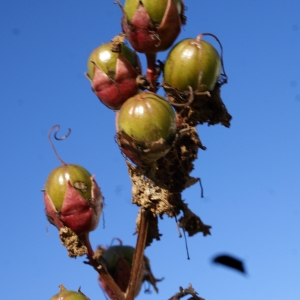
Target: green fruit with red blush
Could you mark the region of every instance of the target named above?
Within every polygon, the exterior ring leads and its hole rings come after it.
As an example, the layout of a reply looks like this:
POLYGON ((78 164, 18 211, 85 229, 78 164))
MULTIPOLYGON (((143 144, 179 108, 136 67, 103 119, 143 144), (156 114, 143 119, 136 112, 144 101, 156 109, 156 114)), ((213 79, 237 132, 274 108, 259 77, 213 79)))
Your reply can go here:
POLYGON ((68 180, 72 185, 84 199, 91 199, 91 186, 92 188, 91 174, 84 168, 78 165, 74 164, 66 164, 68 165, 63 165, 56 168, 49 175, 45 185, 45 190, 50 197, 54 205, 57 210, 61 210, 65 196, 67 187, 68 180))
POLYGON ((124 44, 120 44, 120 52, 112 52, 112 43, 108 43, 100 46, 93 50, 89 57, 88 62, 88 75, 91 80, 94 80, 94 75, 95 65, 101 69, 108 76, 113 79, 116 73, 117 61, 119 54, 122 54, 127 60, 134 68, 139 68, 139 62, 137 57, 133 50, 124 44))
MULTIPOLYGON (((169 0, 142 0, 144 1, 136 0, 126 0, 124 6, 124 10, 126 14, 129 21, 131 21, 140 3, 141 2, 146 9, 152 21, 157 24, 161 22, 164 16, 169 0)), ((181 0, 171 0, 169 1, 174 1, 178 10, 178 14, 181 14, 182 9, 181 0)))
MULTIPOLYGON (((138 93, 138 87, 136 79, 141 72, 141 68, 139 59, 135 52, 121 42, 115 44, 111 43, 104 44, 94 50, 91 54, 88 60, 88 73, 86 74, 91 83, 92 89, 102 103, 111 109, 118 110, 127 99, 138 93), (113 48, 119 48, 118 52, 113 51, 113 48)), ((120 37, 116 37, 116 40, 120 39, 120 37)))
POLYGON ((148 54, 148 55, 167 50, 175 41, 181 30, 181 26, 185 23, 184 8, 183 0, 126 0, 122 10, 123 14, 122 21, 122 29, 131 45, 137 52, 148 54))
POLYGON ((48 221, 60 230, 63 227, 67 227, 73 231, 78 235, 83 235, 88 233, 96 228, 98 224, 103 205, 103 196, 93 174, 93 176, 84 168, 76 164, 66 164, 58 155, 50 138, 52 130, 56 128, 56 131, 54 135, 55 139, 62 140, 66 138, 70 132, 62 138, 57 138, 56 134, 61 127, 58 125, 54 125, 50 130, 48 136, 49 141, 54 151, 56 156, 62 165, 54 169, 49 175, 45 183, 44 196, 45 211, 48 221))

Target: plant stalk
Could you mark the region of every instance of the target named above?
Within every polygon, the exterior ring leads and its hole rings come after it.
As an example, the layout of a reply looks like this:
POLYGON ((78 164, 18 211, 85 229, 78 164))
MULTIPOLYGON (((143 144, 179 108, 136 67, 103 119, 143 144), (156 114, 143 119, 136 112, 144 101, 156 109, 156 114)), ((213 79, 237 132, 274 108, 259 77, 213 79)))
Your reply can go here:
POLYGON ((125 296, 125 300, 133 300, 134 298, 137 287, 138 281, 143 263, 144 255, 144 251, 146 243, 148 228, 149 223, 148 220, 148 214, 146 210, 142 209, 141 212, 141 216, 140 221, 137 241, 131 271, 130 278, 127 290, 125 296))
POLYGON ((146 53, 147 65, 147 70, 146 77, 150 84, 150 88, 149 90, 155 93, 157 89, 156 84, 158 76, 155 63, 156 61, 156 53, 146 53))
POLYGON ((94 252, 92 249, 89 238, 88 234, 86 235, 81 236, 81 240, 88 250, 87 257, 88 257, 88 261, 87 263, 93 267, 98 273, 101 277, 101 278, 104 282, 113 292, 116 296, 118 300, 125 300, 125 295, 124 293, 115 282, 114 280, 100 262, 96 261, 94 258, 94 252))

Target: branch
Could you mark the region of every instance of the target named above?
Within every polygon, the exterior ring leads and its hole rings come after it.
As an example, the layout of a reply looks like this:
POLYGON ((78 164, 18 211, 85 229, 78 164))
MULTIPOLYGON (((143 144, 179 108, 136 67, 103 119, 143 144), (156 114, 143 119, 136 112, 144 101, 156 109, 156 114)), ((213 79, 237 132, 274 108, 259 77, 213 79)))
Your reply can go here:
POLYGON ((155 93, 157 89, 157 84, 156 84, 158 76, 156 68, 156 63, 155 65, 156 59, 156 53, 146 53, 147 65, 147 72, 146 77, 150 84, 150 91, 154 92, 155 93))
POLYGON ((149 222, 148 221, 148 214, 146 210, 142 209, 141 210, 141 214, 139 228, 138 235, 132 267, 128 287, 125 296, 125 300, 130 300, 134 299, 136 291, 137 285, 138 284, 142 266, 143 266, 144 254, 144 250, 146 243, 149 222))
POLYGON ((84 262, 92 266, 98 273, 103 281, 110 289, 116 295, 116 299, 119 300, 126 300, 125 295, 110 275, 102 265, 102 264, 97 262, 93 257, 90 257, 88 256, 89 261, 88 262, 84 262))

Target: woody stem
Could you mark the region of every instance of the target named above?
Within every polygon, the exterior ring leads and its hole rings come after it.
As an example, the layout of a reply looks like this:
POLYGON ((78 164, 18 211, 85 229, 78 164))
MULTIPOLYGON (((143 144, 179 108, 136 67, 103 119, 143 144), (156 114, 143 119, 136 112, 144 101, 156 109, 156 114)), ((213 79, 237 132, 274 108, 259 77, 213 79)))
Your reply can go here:
POLYGON ((88 261, 87 263, 93 267, 98 273, 103 281, 110 289, 116 296, 116 299, 121 300, 125 300, 125 295, 121 290, 114 280, 107 271, 101 263, 96 260, 95 261, 94 254, 95 254, 91 246, 88 233, 80 237, 81 240, 83 244, 87 247, 88 253, 87 252, 88 261))
POLYGON ((137 240, 136 247, 134 255, 132 268, 131 271, 129 283, 125 296, 125 300, 133 300, 136 292, 138 281, 141 271, 141 269, 143 265, 144 253, 144 249, 146 244, 148 228, 149 223, 148 220, 148 216, 147 212, 143 209, 141 211, 141 215, 137 240))
POLYGON ((150 84, 150 91, 154 92, 155 93, 157 89, 156 86, 156 84, 158 76, 155 63, 156 61, 156 53, 146 53, 147 65, 147 70, 146 77, 150 84))

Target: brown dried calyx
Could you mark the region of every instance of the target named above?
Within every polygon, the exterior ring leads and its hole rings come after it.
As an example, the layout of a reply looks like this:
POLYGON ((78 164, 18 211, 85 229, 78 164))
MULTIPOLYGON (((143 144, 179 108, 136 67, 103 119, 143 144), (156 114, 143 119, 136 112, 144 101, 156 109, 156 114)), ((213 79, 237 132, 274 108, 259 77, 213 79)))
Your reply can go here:
POLYGON ((82 256, 86 254, 88 254, 88 249, 80 239, 78 235, 69 228, 64 226, 60 228, 59 235, 63 245, 67 248, 69 257, 74 258, 72 257, 82 256))
MULTIPOLYGON (((148 214, 149 222, 146 245, 149 246, 154 239, 159 240, 161 235, 158 229, 158 216, 162 218, 163 214, 166 214, 170 217, 175 217, 182 213, 183 215, 179 220, 179 226, 185 230, 191 236, 201 231, 205 237, 210 234, 210 226, 204 224, 198 216, 193 213, 183 201, 180 192, 170 192, 170 190, 162 188, 157 185, 150 179, 141 174, 138 169, 127 162, 129 174, 132 181, 132 192, 133 196, 132 203, 142 207, 152 214, 148 214)), ((138 215, 136 232, 139 232, 139 225, 140 221, 138 215)))
POLYGON ((202 144, 200 140, 195 127, 191 127, 186 124, 182 124, 179 128, 178 133, 175 140, 163 157, 159 159, 153 164, 144 165, 140 164, 136 164, 140 173, 146 176, 153 181, 153 183, 160 188, 165 189, 172 193, 180 193, 185 189, 199 181, 199 178, 190 177, 190 173, 194 168, 194 161, 197 157, 199 147, 203 150, 207 149, 202 144))
POLYGON ((221 124, 226 127, 230 127, 230 123, 232 116, 228 112, 226 107, 223 102, 220 94, 221 92, 221 86, 227 81, 219 81, 215 86, 213 90, 209 92, 195 92, 187 91, 181 92, 171 86, 167 84, 163 85, 164 89, 167 93, 168 99, 175 108, 181 117, 183 122, 188 124, 191 126, 195 126, 198 124, 208 123, 206 124, 211 125, 221 124))
POLYGON ((128 135, 123 130, 119 130, 116 135, 116 140, 122 152, 129 158, 137 165, 144 168, 147 168, 147 166, 152 166, 156 162, 158 157, 162 157, 169 151, 171 147, 168 142, 161 138, 154 142, 148 143, 146 147, 141 148, 140 146, 137 146, 135 139, 128 135))
POLYGON ((157 185, 174 193, 182 192, 184 189, 189 187, 199 181, 199 178, 195 178, 190 176, 191 171, 194 169, 194 162, 197 158, 198 149, 206 150, 206 147, 202 145, 195 127, 191 127, 186 124, 182 124, 180 128, 178 136, 169 152, 163 157, 157 161, 157 166, 154 178, 150 177, 157 185))

